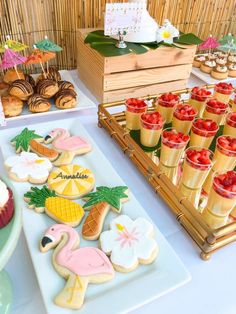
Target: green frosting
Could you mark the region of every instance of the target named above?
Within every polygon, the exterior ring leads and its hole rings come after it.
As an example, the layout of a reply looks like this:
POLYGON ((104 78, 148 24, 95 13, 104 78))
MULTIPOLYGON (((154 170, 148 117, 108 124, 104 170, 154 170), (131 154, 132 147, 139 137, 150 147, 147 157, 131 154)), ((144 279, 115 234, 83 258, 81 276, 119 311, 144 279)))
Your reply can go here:
POLYGON ((90 207, 98 203, 105 202, 107 203, 114 208, 120 213, 122 200, 127 199, 128 197, 128 187, 126 186, 119 186, 111 188, 110 188, 103 186, 99 186, 101 187, 97 187, 97 191, 95 192, 88 193, 84 198, 89 200, 83 205, 85 209, 90 207))
POLYGON ((31 187, 30 191, 29 191, 26 193, 24 195, 25 198, 29 199, 28 204, 32 206, 34 206, 34 208, 44 208, 46 199, 50 197, 56 197, 56 193, 52 190, 51 190, 45 185, 40 189, 37 187, 31 187))
POLYGON ((30 141, 33 139, 42 139, 42 136, 35 134, 35 132, 34 130, 30 130, 27 128, 25 128, 22 132, 11 140, 11 143, 14 145, 17 152, 24 151, 28 152, 30 147, 30 141))

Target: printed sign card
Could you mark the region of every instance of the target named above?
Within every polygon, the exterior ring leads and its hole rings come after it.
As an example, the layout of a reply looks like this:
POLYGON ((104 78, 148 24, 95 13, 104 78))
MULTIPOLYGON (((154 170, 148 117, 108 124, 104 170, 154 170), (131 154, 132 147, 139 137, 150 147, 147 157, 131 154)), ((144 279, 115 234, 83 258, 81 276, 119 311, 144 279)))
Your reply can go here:
POLYGON ((136 32, 140 30, 140 27, 143 13, 146 8, 145 3, 113 3, 109 4, 106 4, 105 23, 104 30, 104 34, 109 36, 112 35, 116 35, 120 32, 126 31, 127 33, 132 32, 136 32))

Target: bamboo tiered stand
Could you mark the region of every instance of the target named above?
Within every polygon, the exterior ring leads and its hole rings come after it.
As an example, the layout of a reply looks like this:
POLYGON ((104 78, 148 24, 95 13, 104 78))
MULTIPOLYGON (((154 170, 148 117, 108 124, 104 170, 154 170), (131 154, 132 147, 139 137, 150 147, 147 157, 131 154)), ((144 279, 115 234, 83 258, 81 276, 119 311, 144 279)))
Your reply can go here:
MULTIPOLYGON (((201 250, 200 256, 204 260, 208 260, 215 251, 236 240, 236 222, 230 223, 215 230, 210 229, 203 219, 201 215, 187 199, 181 194, 176 186, 168 179, 166 175, 161 172, 158 167, 133 139, 125 128, 126 120, 125 121, 124 101, 118 101, 116 102, 108 103, 99 105, 98 118, 99 126, 107 130, 110 135, 119 145, 124 153, 129 157, 153 188, 157 194, 161 196, 168 205, 174 214, 177 220, 183 227, 201 250), (113 110, 119 113, 112 113, 113 110), (122 106, 124 108, 118 108, 122 106)), ((153 101, 162 94, 142 97, 142 99, 153 101)), ((189 93, 192 89, 184 89, 173 92, 175 94, 179 94, 189 93)), ((215 86, 213 85, 206 85, 205 88, 209 89, 215 86)), ((150 112, 154 110, 154 106, 148 108, 150 112)))

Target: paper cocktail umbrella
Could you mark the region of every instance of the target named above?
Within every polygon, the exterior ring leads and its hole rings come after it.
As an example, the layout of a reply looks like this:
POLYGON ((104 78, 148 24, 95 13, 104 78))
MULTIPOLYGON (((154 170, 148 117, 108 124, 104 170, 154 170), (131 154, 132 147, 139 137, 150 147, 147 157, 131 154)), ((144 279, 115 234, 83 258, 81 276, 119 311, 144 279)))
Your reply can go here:
POLYGON ((49 40, 47 36, 44 36, 46 37, 42 40, 36 43, 35 46, 39 49, 45 51, 55 52, 59 52, 63 50, 62 47, 61 47, 58 45, 49 40))
POLYGON ((20 80, 20 77, 17 70, 17 65, 25 63, 25 62, 27 59, 25 57, 9 48, 8 47, 6 44, 4 47, 5 51, 3 55, 1 66, 2 69, 6 69, 14 67, 18 77, 20 80))
POLYGON ((34 46, 34 50, 33 51, 27 58, 26 64, 35 64, 39 63, 40 64, 45 78, 47 77, 42 63, 45 62, 46 62, 54 58, 55 58, 55 53, 46 51, 42 51, 36 48, 35 44, 34 46))
POLYGON ((228 34, 223 37, 223 38, 219 40, 219 42, 221 45, 230 44, 233 40, 233 44, 234 42, 236 45, 236 37, 235 37, 230 33, 228 33, 228 34))
POLYGON ((211 50, 217 48, 219 45, 219 43, 216 38, 212 37, 212 35, 210 35, 203 43, 199 45, 199 49, 202 50, 211 50))
POLYGON ((9 48, 13 50, 14 51, 18 52, 23 50, 27 48, 28 48, 28 46, 20 42, 10 39, 10 37, 8 34, 6 37, 7 39, 5 43, 0 45, 0 53, 3 53, 4 52, 6 48, 5 49, 6 44, 8 47, 9 48))
POLYGON ((228 54, 231 52, 236 52, 236 41, 235 43, 233 38, 231 41, 231 42, 224 44, 220 46, 219 47, 218 49, 223 51, 228 52, 228 54))

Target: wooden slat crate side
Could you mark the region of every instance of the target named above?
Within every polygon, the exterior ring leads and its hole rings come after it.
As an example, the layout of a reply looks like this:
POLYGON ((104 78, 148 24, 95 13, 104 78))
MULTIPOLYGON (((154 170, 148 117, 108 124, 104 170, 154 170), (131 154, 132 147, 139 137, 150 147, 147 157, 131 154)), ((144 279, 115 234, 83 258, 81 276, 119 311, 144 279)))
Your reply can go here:
POLYGON ((181 90, 186 88, 187 84, 187 79, 182 79, 184 80, 180 80, 168 82, 157 84, 142 86, 137 86, 125 89, 121 89, 112 91, 104 92, 103 97, 98 100, 103 103, 104 103, 116 101, 129 98, 132 97, 141 97, 144 95, 149 95, 168 92, 174 90, 181 90))
POLYGON ((154 84, 178 80, 185 79, 189 78, 192 66, 192 64, 187 64, 185 65, 180 65, 168 67, 157 68, 140 70, 127 72, 124 72, 113 74, 104 75, 104 88, 103 86, 104 91, 108 91, 137 86, 141 86, 154 84))

